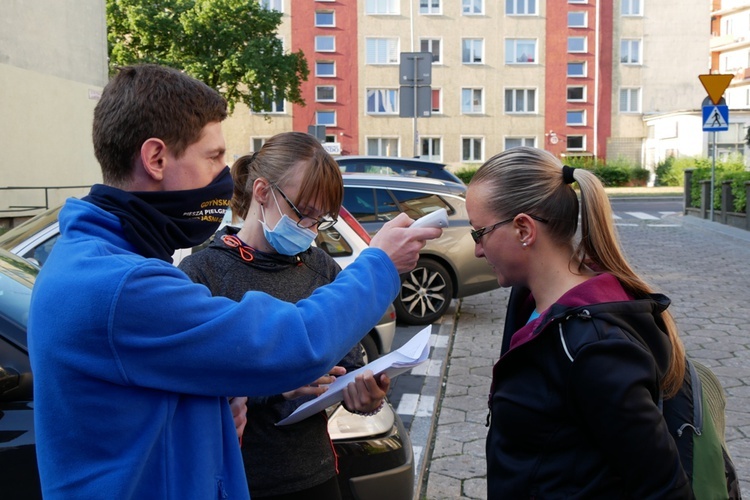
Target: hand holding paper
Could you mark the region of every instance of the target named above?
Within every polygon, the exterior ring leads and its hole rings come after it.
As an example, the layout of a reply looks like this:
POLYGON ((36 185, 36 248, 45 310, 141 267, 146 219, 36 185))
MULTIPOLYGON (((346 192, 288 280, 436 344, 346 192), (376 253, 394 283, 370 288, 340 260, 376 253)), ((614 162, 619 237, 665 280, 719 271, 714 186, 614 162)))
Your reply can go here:
POLYGON ((358 374, 369 369, 376 375, 385 373, 391 378, 401 374, 426 361, 429 356, 429 342, 432 326, 428 325, 400 348, 375 360, 367 365, 338 378, 328 386, 328 391, 316 398, 302 405, 292 414, 278 422, 277 425, 286 425, 298 422, 325 409, 330 406, 343 400, 343 391, 349 383, 354 381, 358 374))

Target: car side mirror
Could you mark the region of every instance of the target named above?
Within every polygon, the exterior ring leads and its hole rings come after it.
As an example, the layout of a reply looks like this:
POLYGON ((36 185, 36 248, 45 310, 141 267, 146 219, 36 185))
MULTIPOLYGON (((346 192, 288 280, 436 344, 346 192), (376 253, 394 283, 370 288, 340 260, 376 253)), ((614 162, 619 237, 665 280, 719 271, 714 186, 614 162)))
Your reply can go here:
POLYGON ((20 383, 20 373, 12 368, 8 368, 0 366, 0 396, 4 395, 10 391, 18 388, 20 383))

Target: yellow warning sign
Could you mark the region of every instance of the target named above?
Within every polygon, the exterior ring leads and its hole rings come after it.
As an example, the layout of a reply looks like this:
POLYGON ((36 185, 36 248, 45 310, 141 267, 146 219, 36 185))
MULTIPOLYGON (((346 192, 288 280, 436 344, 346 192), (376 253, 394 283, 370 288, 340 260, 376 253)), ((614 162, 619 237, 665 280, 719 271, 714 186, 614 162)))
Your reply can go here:
POLYGON ((734 77, 734 74, 701 74, 699 78, 709 96, 709 97, 714 104, 718 105, 724 92, 734 77))

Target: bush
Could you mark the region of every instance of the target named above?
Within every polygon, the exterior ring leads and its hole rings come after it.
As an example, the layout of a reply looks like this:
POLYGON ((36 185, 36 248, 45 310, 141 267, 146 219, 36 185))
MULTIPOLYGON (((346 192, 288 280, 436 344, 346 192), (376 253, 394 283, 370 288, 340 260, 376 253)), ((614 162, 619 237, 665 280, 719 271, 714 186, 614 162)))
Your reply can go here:
POLYGON ((649 181, 650 175, 650 171, 643 168, 638 167, 632 169, 631 174, 631 182, 635 182, 635 183, 644 185, 649 181))
POLYGON ((461 169, 455 172, 455 175, 461 179, 464 183, 468 185, 479 167, 462 167, 461 169))
POLYGON ((745 212, 747 208, 747 192, 745 183, 750 181, 750 172, 745 171, 743 172, 735 172, 733 175, 731 189, 734 200, 734 212, 741 213, 745 212))
POLYGON ((634 169, 623 166, 617 165, 613 166, 602 166, 594 168, 593 171, 600 179, 605 187, 617 187, 629 184, 631 177, 631 171, 634 169))

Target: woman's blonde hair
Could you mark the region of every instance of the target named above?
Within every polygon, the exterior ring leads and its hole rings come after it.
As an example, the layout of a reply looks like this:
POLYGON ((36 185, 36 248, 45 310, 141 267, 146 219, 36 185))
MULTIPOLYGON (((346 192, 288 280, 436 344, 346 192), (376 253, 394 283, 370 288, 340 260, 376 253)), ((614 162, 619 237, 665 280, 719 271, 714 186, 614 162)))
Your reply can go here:
POLYGON ((297 199, 291 201, 298 206, 304 206, 312 202, 318 201, 322 203, 321 210, 331 218, 337 219, 343 198, 343 182, 340 170, 336 162, 315 137, 301 132, 285 132, 276 135, 267 140, 258 152, 240 157, 233 165, 231 171, 234 182, 234 191, 230 206, 233 214, 233 220, 246 217, 252 200, 253 184, 256 179, 264 178, 274 185, 283 186, 288 178, 295 173, 292 168, 300 162, 304 162, 306 166, 297 199))
MULTIPOLYGON (((575 243, 579 214, 579 202, 577 194, 563 176, 563 166, 555 156, 544 150, 527 147, 517 147, 502 152, 489 159, 473 176, 471 184, 482 184, 489 187, 491 194, 486 202, 491 211, 501 219, 512 217, 520 213, 530 214, 548 221, 545 226, 552 239, 559 245, 566 246, 572 251, 573 263, 578 273, 584 265, 588 265, 598 272, 606 272, 616 277, 627 292, 638 299, 654 291, 630 266, 621 249, 615 228, 609 200, 599 179, 589 170, 566 168, 569 182, 577 181, 580 191, 580 239, 575 243)), ((668 311, 663 311, 661 315, 672 346, 670 367, 662 380, 662 387, 667 397, 674 395, 682 385, 685 367, 685 352, 673 318, 668 311)))

